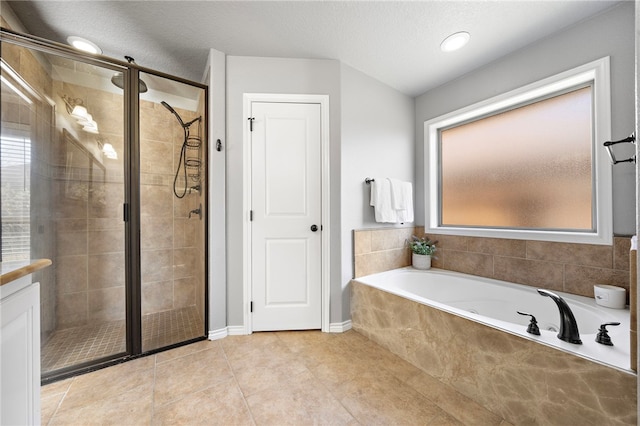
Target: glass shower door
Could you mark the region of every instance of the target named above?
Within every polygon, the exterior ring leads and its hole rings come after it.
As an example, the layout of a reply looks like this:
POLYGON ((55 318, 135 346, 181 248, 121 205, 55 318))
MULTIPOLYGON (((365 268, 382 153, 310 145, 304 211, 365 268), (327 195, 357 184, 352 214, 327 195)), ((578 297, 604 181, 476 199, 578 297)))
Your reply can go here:
POLYGON ((2 199, 3 262, 20 255, 24 259, 49 258, 54 264, 33 277, 41 284, 41 361, 43 376, 123 355, 126 351, 126 307, 125 228, 122 211, 125 196, 124 163, 124 100, 122 92, 105 84, 115 70, 3 42, 1 47, 2 55, 2 199), (11 240, 4 237, 9 229, 13 231, 11 240))
POLYGON ((150 87, 163 87, 163 92, 151 90, 140 95, 140 142, 141 298, 142 352, 203 337, 205 333, 205 245, 206 237, 204 159, 206 155, 204 134, 205 90, 154 75, 141 73, 140 77, 150 87))

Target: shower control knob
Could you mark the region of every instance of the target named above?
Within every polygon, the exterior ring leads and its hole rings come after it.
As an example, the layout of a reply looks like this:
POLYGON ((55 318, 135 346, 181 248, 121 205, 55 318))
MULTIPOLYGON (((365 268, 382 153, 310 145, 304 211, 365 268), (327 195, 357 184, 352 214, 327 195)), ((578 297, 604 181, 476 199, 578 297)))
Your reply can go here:
POLYGON ((310 229, 312 232, 316 232, 318 230, 318 226, 314 224, 312 225, 311 225, 310 229))

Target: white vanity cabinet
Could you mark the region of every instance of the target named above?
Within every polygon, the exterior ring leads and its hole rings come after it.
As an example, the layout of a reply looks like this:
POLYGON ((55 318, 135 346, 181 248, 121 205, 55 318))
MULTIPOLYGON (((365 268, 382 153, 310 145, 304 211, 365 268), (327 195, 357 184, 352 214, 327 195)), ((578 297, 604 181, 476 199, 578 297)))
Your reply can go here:
POLYGON ((4 274, 0 294, 0 425, 40 425, 40 295, 40 283, 31 283, 31 273, 26 273, 9 282, 4 274))

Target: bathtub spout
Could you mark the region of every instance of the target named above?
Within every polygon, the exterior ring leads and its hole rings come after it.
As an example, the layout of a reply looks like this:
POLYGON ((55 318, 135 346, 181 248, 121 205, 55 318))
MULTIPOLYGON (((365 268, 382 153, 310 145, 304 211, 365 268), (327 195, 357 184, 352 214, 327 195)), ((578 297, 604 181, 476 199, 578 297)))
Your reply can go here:
POLYGON ((550 297, 555 302, 558 307, 560 315, 560 329, 557 337, 564 341, 575 344, 582 344, 579 333, 578 327, 574 316, 568 304, 561 297, 550 291, 542 289, 537 290, 540 295, 550 297))

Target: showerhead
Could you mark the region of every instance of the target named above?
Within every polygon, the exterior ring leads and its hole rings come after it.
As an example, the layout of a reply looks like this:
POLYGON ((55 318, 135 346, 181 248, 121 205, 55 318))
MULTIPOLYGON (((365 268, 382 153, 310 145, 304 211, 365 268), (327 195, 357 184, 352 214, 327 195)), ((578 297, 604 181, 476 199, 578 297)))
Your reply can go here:
MULTIPOLYGON (((113 84, 121 89, 124 89, 124 77, 122 72, 117 72, 112 76, 111 80, 112 84, 113 84)), ((144 93, 148 91, 148 88, 145 82, 141 79, 139 79, 139 93, 144 93)))
MULTIPOLYGON (((121 89, 124 89, 124 77, 122 72, 116 72, 111 79, 112 84, 121 89)), ((141 79, 139 79, 139 93, 144 93, 148 91, 148 88, 145 82, 141 79)), ((125 60, 126 58, 129 63, 135 63, 134 58, 129 56, 125 56, 125 60)))

